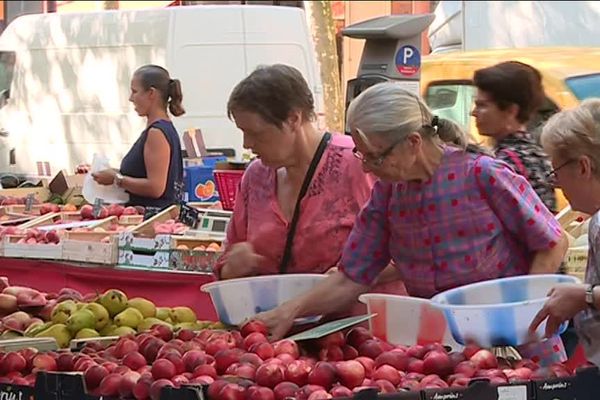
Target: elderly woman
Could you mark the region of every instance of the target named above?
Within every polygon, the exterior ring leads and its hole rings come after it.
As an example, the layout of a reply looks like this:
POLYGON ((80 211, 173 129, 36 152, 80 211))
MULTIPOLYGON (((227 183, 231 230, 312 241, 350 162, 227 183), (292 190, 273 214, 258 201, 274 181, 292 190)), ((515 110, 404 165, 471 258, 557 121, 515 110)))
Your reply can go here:
POLYGON ((273 310, 257 315, 270 327, 273 338, 283 337, 291 326, 294 318, 334 312, 370 288, 381 271, 393 260, 410 295, 427 298, 443 290, 482 280, 524 274, 548 273, 556 271, 566 251, 567 241, 559 225, 524 178, 516 173, 504 163, 482 153, 468 143, 466 135, 453 122, 434 117, 422 99, 393 83, 382 83, 367 89, 353 101, 348 110, 347 122, 355 144, 355 154, 363 163, 363 168, 381 178, 375 183, 369 202, 362 210, 344 248, 338 272, 306 294, 290 301, 273 310))
POLYGON ((589 227, 589 253, 584 285, 568 284, 558 285, 551 290, 547 303, 534 319, 531 328, 533 332, 547 318, 546 333, 549 337, 557 331, 561 323, 574 317, 576 330, 588 360, 600 366, 600 289, 600 259, 598 255, 600 246, 600 99, 589 99, 574 109, 564 111, 552 117, 543 129, 541 139, 544 148, 551 158, 557 183, 561 188, 573 209, 592 215, 589 227))
POLYGON ((556 213, 556 198, 553 184, 547 177, 552 168, 546 155, 527 130, 527 124, 543 103, 545 98, 541 75, 536 69, 526 64, 514 61, 509 61, 475 71, 474 84, 478 89, 472 114, 476 119, 477 128, 481 134, 493 138, 495 142, 495 155, 512 167, 515 172, 525 177, 550 211, 556 213))
MULTIPOLYGON (((228 112, 243 133, 244 146, 258 155, 258 160, 251 163, 245 173, 237 197, 232 219, 228 227, 226 251, 219 261, 215 271, 219 279, 227 279, 258 275, 285 273, 324 273, 336 266, 341 256, 341 251, 354 224, 356 216, 369 198, 372 182, 362 170, 360 161, 352 155, 352 141, 350 137, 321 132, 314 125, 315 114, 313 96, 308 85, 299 71, 285 64, 258 68, 235 87, 228 102, 228 112)), ((395 282, 388 288, 392 293, 405 294, 402 282, 395 282)), ((393 267, 388 275, 381 277, 381 282, 397 280, 393 267)))

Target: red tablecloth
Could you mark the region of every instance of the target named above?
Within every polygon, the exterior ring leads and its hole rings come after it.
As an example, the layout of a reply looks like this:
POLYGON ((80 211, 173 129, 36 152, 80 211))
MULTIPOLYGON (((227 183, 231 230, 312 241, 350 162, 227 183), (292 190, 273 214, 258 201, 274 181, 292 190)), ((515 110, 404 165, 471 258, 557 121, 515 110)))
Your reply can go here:
POLYGON ((130 297, 143 297, 152 301, 158 306, 170 307, 179 306, 188 306, 195 310, 199 319, 204 320, 216 320, 216 314, 209 296, 200 291, 200 285, 213 281, 211 275, 168 272, 159 272, 139 270, 128 270, 97 266, 82 266, 50 261, 0 258, 0 276, 7 276, 11 285, 31 287, 44 292, 58 292, 61 288, 68 287, 78 290, 83 294, 94 292, 103 292, 108 289, 113 288, 120 289, 130 297))

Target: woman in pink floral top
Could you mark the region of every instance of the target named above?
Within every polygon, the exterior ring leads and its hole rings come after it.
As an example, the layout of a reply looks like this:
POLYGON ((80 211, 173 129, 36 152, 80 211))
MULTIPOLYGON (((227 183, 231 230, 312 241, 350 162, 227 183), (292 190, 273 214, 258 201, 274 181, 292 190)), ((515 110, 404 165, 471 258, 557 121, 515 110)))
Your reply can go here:
MULTIPOLYGON (((361 164, 352 154, 353 143, 349 136, 324 134, 313 127, 314 107, 312 93, 299 71, 284 65, 275 65, 258 69, 238 84, 232 93, 228 105, 228 111, 244 134, 244 147, 251 149, 260 157, 246 169, 237 197, 232 219, 227 230, 226 251, 217 264, 215 273, 221 279, 281 273, 326 273, 338 264, 343 247, 354 224, 356 216, 369 198, 373 181, 362 171, 361 164), (296 229, 293 237, 289 259, 282 272, 282 260, 298 197, 308 169, 322 142, 324 150, 305 194, 301 199, 296 229)), ((405 293, 402 283, 397 281, 398 276, 392 267, 381 282, 396 280, 381 290, 399 294, 405 293)))
POLYGON ((551 273, 557 270, 565 254, 567 242, 559 225, 525 179, 503 162, 490 157, 468 143, 466 135, 453 122, 435 117, 419 97, 392 83, 382 83, 369 88, 353 101, 348 110, 348 125, 356 146, 355 155, 363 161, 364 169, 378 176, 369 201, 361 212, 344 248, 340 264, 340 271, 305 295, 288 302, 274 310, 257 315, 270 327, 273 338, 283 337, 296 317, 330 313, 369 289, 380 272, 393 260, 410 295, 427 298, 444 290, 487 279, 532 273, 551 273))

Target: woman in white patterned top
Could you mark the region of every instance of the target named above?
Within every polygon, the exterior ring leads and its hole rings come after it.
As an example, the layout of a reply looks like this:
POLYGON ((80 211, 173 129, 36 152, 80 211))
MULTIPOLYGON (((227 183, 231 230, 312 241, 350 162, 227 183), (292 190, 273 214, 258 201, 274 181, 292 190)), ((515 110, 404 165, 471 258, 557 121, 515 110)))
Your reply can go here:
POLYGON ((544 149, 551 156, 553 167, 553 174, 573 209, 593 216, 589 225, 589 252, 584 285, 568 284, 561 284, 554 287, 546 304, 534 319, 531 326, 532 331, 544 320, 548 319, 546 334, 550 335, 556 332, 562 322, 574 318, 578 335, 588 360, 596 365, 600 365, 600 286, 595 286, 600 284, 600 99, 588 99, 576 108, 560 112, 551 118, 543 129, 541 138, 544 149))

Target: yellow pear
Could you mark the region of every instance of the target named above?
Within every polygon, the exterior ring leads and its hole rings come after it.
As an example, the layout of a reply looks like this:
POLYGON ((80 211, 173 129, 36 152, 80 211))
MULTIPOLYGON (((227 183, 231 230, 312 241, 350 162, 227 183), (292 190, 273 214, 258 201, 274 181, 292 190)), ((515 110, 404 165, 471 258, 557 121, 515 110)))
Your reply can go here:
POLYGON ((77 311, 77 304, 72 300, 66 300, 56 305, 53 310, 51 314, 51 320, 56 324, 65 324, 67 320, 71 315, 77 311))
POLYGON ((51 337, 55 339, 59 347, 62 348, 68 347, 71 339, 71 335, 66 325, 62 324, 56 324, 43 331, 34 336, 39 338, 44 337, 51 337))
POLYGON ((87 309, 82 309, 72 314, 67 320, 66 325, 70 332, 74 335, 79 331, 86 328, 93 329, 95 326, 96 321, 95 316, 93 312, 87 309))
POLYGON ((126 327, 135 328, 142 322, 144 318, 140 311, 134 308, 127 308, 116 316, 114 319, 114 323, 119 327, 126 326, 126 327))
POLYGON ((113 335, 118 336, 122 336, 135 335, 136 333, 137 332, 133 329, 127 326, 119 326, 121 327, 117 327, 113 332, 113 335))
POLYGON ((110 321, 110 317, 108 312, 101 304, 95 303, 88 303, 83 309, 90 310, 94 314, 95 318, 95 330, 98 331, 102 330, 110 321))
POLYGON ((185 322, 193 322, 197 321, 197 317, 195 313, 191 308, 187 307, 176 307, 171 309, 170 318, 174 324, 177 324, 185 322))
POLYGON ((35 324, 30 326, 25 330, 24 335, 25 336, 30 337, 34 337, 39 333, 47 329, 54 324, 50 321, 42 324, 35 324))
POLYGON ((200 324, 199 322, 181 322, 183 323, 176 324, 174 327, 177 329, 187 329, 195 331, 198 331, 204 328, 204 324, 200 324))
POLYGON ((168 323, 157 318, 145 318, 137 327, 137 331, 140 332, 146 331, 151 329, 153 325, 163 325, 171 327, 172 326, 168 323))
POLYGON ((146 299, 142 298, 133 298, 128 301, 128 306, 136 309, 141 312, 144 318, 151 318, 156 317, 157 310, 155 304, 150 301, 146 299))
POLYGON ((100 297, 99 302, 109 313, 112 318, 127 308, 128 299, 126 295, 121 290, 112 289, 107 291, 100 297))
POLYGON ((77 333, 75 337, 77 339, 93 338, 100 337, 100 335, 96 330, 88 328, 84 328, 78 332, 77 333))
POLYGON ((166 321, 169 317, 170 312, 170 308, 164 307, 158 307, 156 313, 156 318, 160 319, 161 320, 166 321))
POLYGON ((112 323, 109 323, 101 330, 99 332, 101 336, 114 336, 114 330, 118 327, 112 323))

